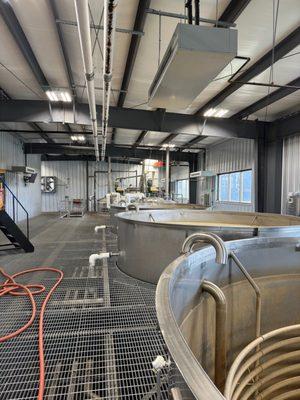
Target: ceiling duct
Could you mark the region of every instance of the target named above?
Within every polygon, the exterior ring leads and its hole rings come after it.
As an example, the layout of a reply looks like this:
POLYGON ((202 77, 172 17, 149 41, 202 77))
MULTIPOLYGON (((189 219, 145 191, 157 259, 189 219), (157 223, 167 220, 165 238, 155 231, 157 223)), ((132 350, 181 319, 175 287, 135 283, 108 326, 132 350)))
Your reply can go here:
POLYGON ((178 24, 168 47, 149 90, 149 106, 156 108, 164 108, 174 111, 185 110, 201 92, 230 62, 237 54, 237 30, 222 28, 201 26, 186 24, 178 24))

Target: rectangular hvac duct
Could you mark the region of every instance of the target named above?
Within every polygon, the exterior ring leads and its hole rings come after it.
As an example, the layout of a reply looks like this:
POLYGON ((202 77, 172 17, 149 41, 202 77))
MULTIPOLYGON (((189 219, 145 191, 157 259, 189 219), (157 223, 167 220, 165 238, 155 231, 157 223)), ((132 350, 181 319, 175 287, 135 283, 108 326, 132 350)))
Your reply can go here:
POLYGON ((237 30, 184 24, 178 24, 168 47, 149 90, 149 106, 155 108, 164 108, 174 111, 185 110, 208 84, 220 73, 237 54, 237 30))

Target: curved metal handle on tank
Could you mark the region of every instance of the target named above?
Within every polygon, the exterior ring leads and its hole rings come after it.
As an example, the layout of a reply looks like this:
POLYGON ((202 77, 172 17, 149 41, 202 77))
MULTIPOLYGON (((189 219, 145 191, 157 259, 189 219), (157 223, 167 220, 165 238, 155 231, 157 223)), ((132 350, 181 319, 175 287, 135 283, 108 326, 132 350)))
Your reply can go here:
POLYGON ((138 205, 134 204, 129 204, 126 206, 126 210, 128 211, 132 211, 135 210, 136 212, 140 210, 139 209, 138 205))
POLYGON ((220 264, 226 264, 228 260, 228 254, 227 249, 223 241, 218 235, 211 233, 206 233, 198 232, 200 233, 195 233, 187 237, 183 243, 182 248, 182 253, 185 254, 191 251, 193 246, 197 243, 202 242, 210 244, 215 248, 216 254, 216 262, 220 264))

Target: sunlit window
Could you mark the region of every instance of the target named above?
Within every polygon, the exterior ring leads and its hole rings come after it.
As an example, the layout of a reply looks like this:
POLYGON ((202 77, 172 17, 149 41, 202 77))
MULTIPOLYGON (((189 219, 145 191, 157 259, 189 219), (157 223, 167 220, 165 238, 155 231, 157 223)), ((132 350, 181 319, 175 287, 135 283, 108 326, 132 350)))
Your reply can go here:
POLYGON ((246 171, 241 171, 218 175, 218 200, 222 202, 241 202, 250 203, 252 199, 252 170, 244 170, 246 171))

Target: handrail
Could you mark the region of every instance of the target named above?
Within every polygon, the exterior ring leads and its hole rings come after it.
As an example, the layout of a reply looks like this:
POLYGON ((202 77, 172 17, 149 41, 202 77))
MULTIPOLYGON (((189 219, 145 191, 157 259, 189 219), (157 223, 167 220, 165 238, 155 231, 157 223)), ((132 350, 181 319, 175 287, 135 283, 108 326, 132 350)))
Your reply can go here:
POLYGON ((15 213, 15 204, 14 202, 16 201, 18 205, 22 208, 26 215, 26 235, 28 240, 29 238, 29 214, 28 212, 23 205, 11 190, 7 184, 6 183, 4 179, 0 177, 0 180, 4 186, 12 196, 13 200, 13 221, 16 222, 15 213))

